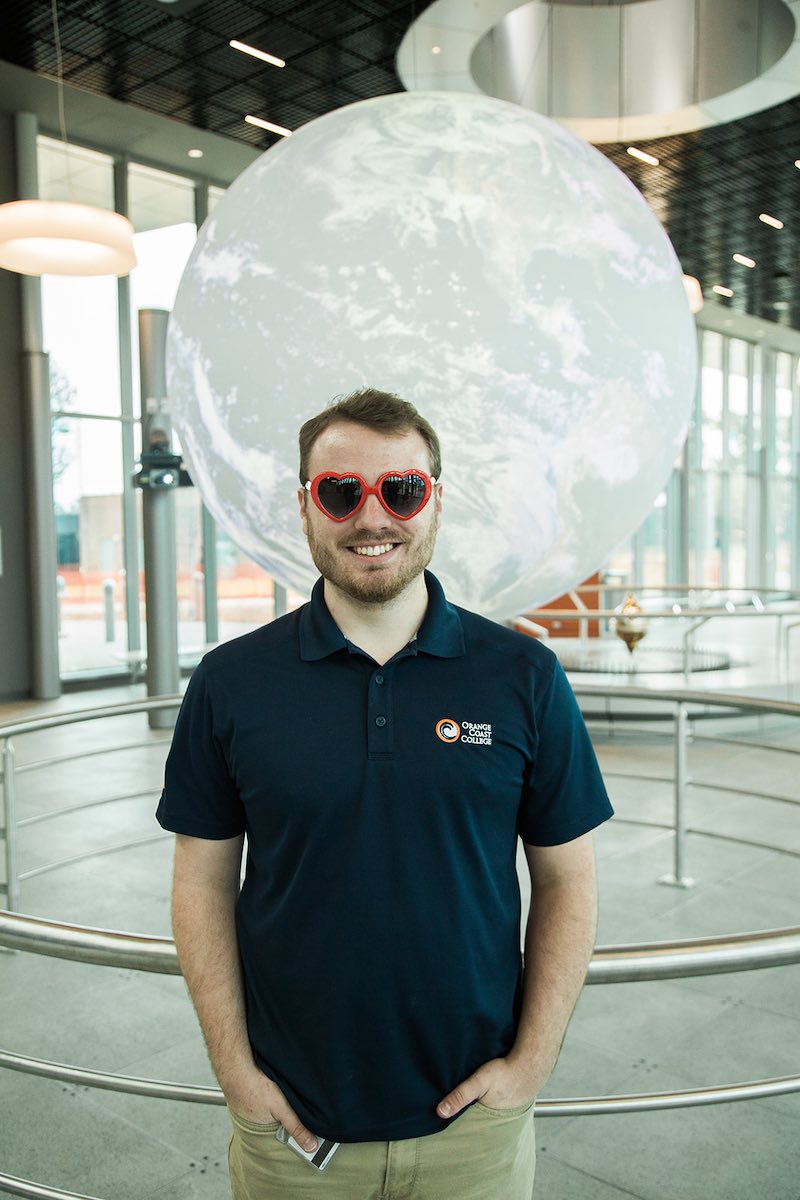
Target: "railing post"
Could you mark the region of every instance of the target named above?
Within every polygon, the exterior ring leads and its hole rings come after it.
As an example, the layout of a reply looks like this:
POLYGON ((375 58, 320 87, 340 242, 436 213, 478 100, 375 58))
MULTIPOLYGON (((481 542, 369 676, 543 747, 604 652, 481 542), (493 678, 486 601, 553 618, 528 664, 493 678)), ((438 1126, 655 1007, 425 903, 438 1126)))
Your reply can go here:
POLYGON ((692 887, 696 881, 684 874, 686 821, 685 806, 687 783, 688 785, 687 760, 688 716, 685 702, 677 702, 675 707, 674 736, 674 870, 661 878, 659 883, 685 888, 692 887))
POLYGON ((3 742, 2 758, 3 762, 3 786, 5 837, 6 893, 6 907, 12 911, 17 911, 19 905, 18 872, 16 850, 17 824, 16 813, 16 793, 15 750, 10 738, 5 738, 3 742))

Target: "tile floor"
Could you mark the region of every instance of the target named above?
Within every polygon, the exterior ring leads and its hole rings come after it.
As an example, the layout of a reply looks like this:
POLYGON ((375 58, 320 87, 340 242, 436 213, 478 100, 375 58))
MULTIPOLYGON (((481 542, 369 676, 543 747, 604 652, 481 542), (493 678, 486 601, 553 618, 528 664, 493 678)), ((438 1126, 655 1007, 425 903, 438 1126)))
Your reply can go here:
MULTIPOLYGON (((596 834, 601 886, 600 943, 661 940, 800 924, 799 721, 781 717, 698 721, 691 749, 687 870, 697 881, 688 891, 657 883, 672 866, 672 746, 665 722, 591 726, 618 816, 596 834), (752 788, 786 799, 754 799, 752 788)), ((68 922, 167 934, 171 839, 155 827, 152 815, 169 734, 151 732, 144 717, 119 718, 18 737, 21 909, 68 922), (66 763, 62 757, 123 744, 129 747, 66 763), (57 813, 45 822, 23 823, 44 812, 57 813), (79 812, 65 811, 83 801, 94 805, 79 812), (58 859, 64 865, 37 873, 58 859), (50 765, 25 770, 40 759, 50 765)), ((586 987, 546 1096, 566 1097, 672 1090, 800 1073, 800 965, 751 972, 669 981, 586 987)), ((800 1093, 758 1101, 638 1114, 539 1118, 536 1200, 800 1200, 800 1093)), ((225 1200, 228 1123, 224 1109, 99 1091, 0 1069, 0 1172, 106 1200, 225 1200)), ((0 949, 0 1049, 130 1075, 197 1083, 213 1082, 181 979, 88 965, 0 949)), ((0 724, 44 712, 93 707, 144 695, 142 686, 68 696, 52 704, 0 706, 0 724)))

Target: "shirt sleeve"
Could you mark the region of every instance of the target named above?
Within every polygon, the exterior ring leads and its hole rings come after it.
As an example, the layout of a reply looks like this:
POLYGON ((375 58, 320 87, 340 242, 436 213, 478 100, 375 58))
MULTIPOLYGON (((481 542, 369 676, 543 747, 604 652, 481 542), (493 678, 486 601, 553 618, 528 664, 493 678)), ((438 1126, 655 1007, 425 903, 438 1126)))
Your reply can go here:
POLYGON ((555 661, 552 676, 535 702, 536 750, 525 780, 519 820, 519 833, 525 843, 540 846, 558 845, 572 840, 588 832, 612 816, 613 812, 583 717, 562 667, 555 661))
POLYGON ((205 839, 227 839, 243 833, 246 826, 244 809, 228 765, 224 737, 214 711, 211 682, 205 665, 202 661, 192 675, 178 716, 165 769, 165 783, 155 817, 164 829, 205 839))

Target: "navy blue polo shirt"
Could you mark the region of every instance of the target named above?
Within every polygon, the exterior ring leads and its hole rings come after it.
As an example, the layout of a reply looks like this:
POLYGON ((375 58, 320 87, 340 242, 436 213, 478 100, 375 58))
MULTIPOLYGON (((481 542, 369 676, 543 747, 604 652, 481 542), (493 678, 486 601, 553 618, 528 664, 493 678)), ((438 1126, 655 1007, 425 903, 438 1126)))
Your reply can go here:
POLYGON ((435 576, 425 573, 430 600, 418 637, 382 666, 347 641, 326 608, 321 580, 304 608, 211 651, 193 672, 176 726, 157 817, 164 829, 217 840, 247 832, 246 876, 237 906, 237 929, 246 986, 248 1032, 257 1064, 279 1085, 302 1120, 316 1134, 339 1141, 393 1140, 426 1135, 443 1129, 435 1104, 481 1064, 512 1049, 521 999, 520 898, 515 863, 517 837, 540 847, 571 841, 610 817, 612 811, 578 705, 552 651, 540 643, 448 603, 435 576))

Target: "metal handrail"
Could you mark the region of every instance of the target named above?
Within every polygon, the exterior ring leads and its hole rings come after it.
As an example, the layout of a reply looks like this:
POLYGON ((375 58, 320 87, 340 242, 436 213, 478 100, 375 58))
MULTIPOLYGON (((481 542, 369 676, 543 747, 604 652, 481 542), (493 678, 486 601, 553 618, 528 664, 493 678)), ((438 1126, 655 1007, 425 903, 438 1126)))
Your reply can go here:
MULTIPOLYGON (((587 982, 593 984, 648 981, 726 973, 800 963, 800 926, 724 936, 637 944, 597 946, 589 966, 587 982)), ((176 975, 181 974, 174 941, 168 937, 141 935, 68 924, 0 909, 0 946, 98 965, 176 975)))
MULTIPOLYGON (((774 712, 781 715, 800 716, 800 704, 791 702, 752 696, 691 689, 670 689, 660 690, 632 685, 610 686, 606 684, 576 683, 572 690, 578 695, 607 696, 615 698, 681 702, 751 710, 755 712, 774 712)), ((182 695, 175 695, 128 702, 42 717, 38 717, 0 725, 0 740, 20 735, 98 719, 179 707, 182 701, 182 695)), ((552 610, 563 616, 563 610, 552 610)))
MULTIPOLYGON (((715 1087, 663 1093, 646 1093, 604 1097, 549 1099, 537 1100, 535 1106, 536 1117, 605 1115, 615 1113, 663 1111, 667 1109, 700 1106, 788 1094, 800 1090, 800 1076, 788 1076, 747 1083, 719 1085, 715 1087)), ((100 1200, 98 1198, 61 1190, 0 1172, 0 1192, 36 1200, 100 1200)), ((220 1089, 191 1088, 193 1095, 179 1098, 215 1104, 225 1104, 220 1089), (199 1092, 208 1092, 212 1098, 200 1100, 199 1092)), ((190 1085, 160 1084, 161 1087, 189 1091, 190 1085)), ((88 1076, 101 1074, 94 1072, 84 1072, 81 1081, 86 1085, 88 1076)), ((128 1080, 128 1082, 155 1083, 160 1081, 128 1080)), ((158 1093, 139 1091, 146 1096, 158 1093)), ((22 1056, 5 1056, 0 1051, 0 1058, 22 1056)), ((43 1066, 59 1066, 39 1062, 43 1066)), ((113 1090, 135 1090, 117 1088, 113 1090)))
POLYGON ((136 701, 130 701, 66 713, 60 713, 45 717, 37 717, 0 725, 0 738, 8 738, 22 734, 55 728, 65 725, 72 724, 119 715, 127 715, 179 707, 183 698, 180 694, 136 701))
MULTIPOLYGON (((642 1093, 597 1097, 553 1098, 536 1100, 536 1116, 575 1116, 600 1115, 608 1113, 655 1111, 679 1107, 690 1107, 762 1098, 800 1091, 800 1075, 792 1075, 762 1080, 669 1092, 642 1093)), ((208 1087, 101 1072, 29 1057, 0 1050, 0 1067, 83 1086, 148 1097, 222 1106, 226 1103, 221 1089, 215 1086, 208 1087)))
POLYGON ((100 1198, 87 1196, 86 1194, 70 1192, 13 1176, 0 1172, 0 1193, 29 1198, 29 1200, 100 1200, 100 1198))

